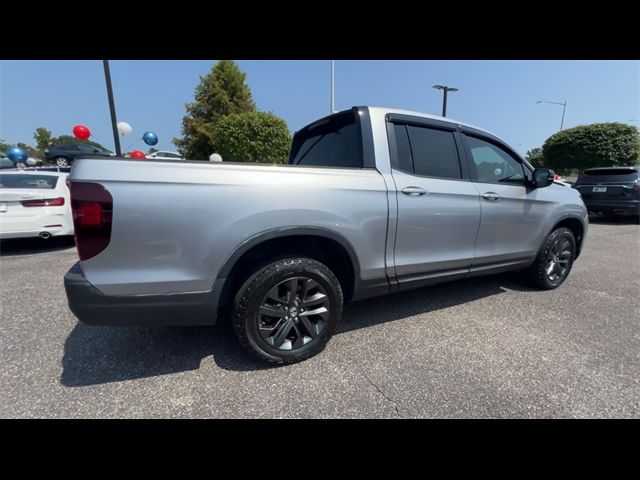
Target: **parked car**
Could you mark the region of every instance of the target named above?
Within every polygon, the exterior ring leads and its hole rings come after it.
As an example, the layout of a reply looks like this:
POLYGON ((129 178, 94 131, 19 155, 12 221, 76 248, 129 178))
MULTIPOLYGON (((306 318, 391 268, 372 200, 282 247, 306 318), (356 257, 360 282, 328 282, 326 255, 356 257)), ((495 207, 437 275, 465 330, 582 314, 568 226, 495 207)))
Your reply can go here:
POLYGON ((633 166, 629 167, 617 167, 595 168, 585 170, 578 178, 574 186, 580 193, 589 212, 595 215, 614 216, 612 215, 634 216, 640 224, 640 166, 633 166))
POLYGON ((74 233, 73 222, 71 214, 69 190, 66 184, 68 173, 44 173, 39 171, 23 170, 7 170, 0 173, 0 238, 4 239, 8 238, 39 237, 47 239, 53 236, 70 235, 74 233))
POLYGON ((0 169, 13 169, 15 168, 15 164, 7 157, 5 153, 1 152, 0 153, 0 169))
POLYGON ((166 151, 158 151, 153 153, 146 155, 147 159, 176 160, 183 160, 183 158, 180 154, 176 152, 166 151))
POLYGON ((334 332, 345 303, 444 281, 519 269, 523 278, 542 289, 555 289, 563 283, 579 255, 588 225, 587 211, 577 191, 553 184, 553 171, 534 168, 497 136, 448 118, 383 108, 356 107, 319 120, 295 133, 288 165, 204 162, 169 162, 80 159, 71 172, 70 180, 79 262, 66 274, 64 282, 71 310, 84 323, 98 325, 210 325, 229 312, 240 343, 261 359, 273 363, 294 363, 320 352, 334 332))
POLYGON ((59 144, 51 147, 45 151, 45 156, 47 161, 55 164, 60 167, 66 167, 71 165, 76 158, 89 156, 96 157, 113 157, 116 155, 109 150, 100 148, 89 144, 79 144, 67 143, 65 144, 59 144))
POLYGON ((40 166, 44 164, 43 160, 33 157, 28 157, 26 161, 26 166, 31 167, 35 167, 40 166))

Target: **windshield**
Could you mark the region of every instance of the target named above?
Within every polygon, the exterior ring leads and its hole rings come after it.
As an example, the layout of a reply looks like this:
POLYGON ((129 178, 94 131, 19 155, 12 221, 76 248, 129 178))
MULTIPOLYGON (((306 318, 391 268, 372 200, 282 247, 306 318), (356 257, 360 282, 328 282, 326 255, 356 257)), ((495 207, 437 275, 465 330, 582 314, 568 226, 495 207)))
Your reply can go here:
POLYGON ((2 174, 0 177, 0 188, 23 189, 55 189, 59 177, 50 175, 13 174, 2 174))

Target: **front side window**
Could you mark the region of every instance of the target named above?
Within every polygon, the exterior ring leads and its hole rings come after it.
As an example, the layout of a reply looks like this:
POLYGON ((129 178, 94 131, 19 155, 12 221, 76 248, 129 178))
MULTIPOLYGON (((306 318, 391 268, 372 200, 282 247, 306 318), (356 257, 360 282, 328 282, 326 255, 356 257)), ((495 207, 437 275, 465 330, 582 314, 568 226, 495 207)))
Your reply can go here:
POLYGON ((505 151, 492 143, 470 136, 466 136, 466 140, 473 164, 475 168, 475 180, 486 183, 491 183, 524 184, 525 178, 522 164, 505 151))
POLYGON ((330 167, 362 168, 363 164, 362 139, 360 127, 352 111, 332 116, 318 123, 305 128, 294 136, 292 147, 288 164, 330 167))

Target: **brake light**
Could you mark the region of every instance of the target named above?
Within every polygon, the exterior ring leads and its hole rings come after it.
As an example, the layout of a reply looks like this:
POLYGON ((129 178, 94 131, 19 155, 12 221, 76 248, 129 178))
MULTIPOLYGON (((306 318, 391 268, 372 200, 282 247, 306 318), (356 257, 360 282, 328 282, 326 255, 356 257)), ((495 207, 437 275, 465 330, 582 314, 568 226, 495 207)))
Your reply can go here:
POLYGON ((59 198, 36 200, 27 200, 19 202, 25 207, 39 207, 58 206, 62 206, 66 203, 64 197, 57 197, 59 198))
POLYGON ((111 234, 113 200, 108 190, 100 184, 85 182, 70 182, 71 204, 75 233, 75 241, 80 260, 88 260, 103 251, 109 245, 111 234))

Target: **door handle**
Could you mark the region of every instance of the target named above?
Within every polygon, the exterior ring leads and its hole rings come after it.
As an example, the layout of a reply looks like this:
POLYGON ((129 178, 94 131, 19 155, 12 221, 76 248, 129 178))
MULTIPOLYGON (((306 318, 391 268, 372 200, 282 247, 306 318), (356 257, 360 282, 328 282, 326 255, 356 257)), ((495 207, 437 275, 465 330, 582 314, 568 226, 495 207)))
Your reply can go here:
POLYGON ((497 201, 501 198, 500 195, 497 194, 493 192, 487 192, 482 195, 484 199, 488 200, 489 201, 497 201))
POLYGON ((404 194, 412 196, 419 196, 423 195, 428 194, 428 192, 422 188, 413 186, 409 186, 401 190, 404 194))

